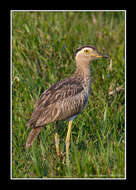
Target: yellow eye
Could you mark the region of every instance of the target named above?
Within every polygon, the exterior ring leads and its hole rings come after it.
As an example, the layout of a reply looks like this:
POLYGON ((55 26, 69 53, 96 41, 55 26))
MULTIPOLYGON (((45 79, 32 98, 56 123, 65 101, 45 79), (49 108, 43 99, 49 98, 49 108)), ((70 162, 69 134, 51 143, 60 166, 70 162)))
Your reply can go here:
POLYGON ((87 49, 85 49, 84 52, 85 54, 89 54, 91 52, 87 49))

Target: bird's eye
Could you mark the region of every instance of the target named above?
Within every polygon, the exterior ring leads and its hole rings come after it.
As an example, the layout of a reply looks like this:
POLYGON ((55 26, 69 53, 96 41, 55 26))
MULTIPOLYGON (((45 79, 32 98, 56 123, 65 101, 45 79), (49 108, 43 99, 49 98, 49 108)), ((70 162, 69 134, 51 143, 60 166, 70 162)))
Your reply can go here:
POLYGON ((85 49, 84 52, 85 54, 89 54, 91 52, 87 49, 85 49))

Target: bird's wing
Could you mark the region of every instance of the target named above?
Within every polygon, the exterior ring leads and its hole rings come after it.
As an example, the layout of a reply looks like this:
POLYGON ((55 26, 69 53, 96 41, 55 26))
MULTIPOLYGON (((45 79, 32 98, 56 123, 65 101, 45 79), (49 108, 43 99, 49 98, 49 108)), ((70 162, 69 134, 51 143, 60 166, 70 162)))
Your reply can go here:
POLYGON ((57 83, 53 85, 45 91, 42 94, 38 102, 29 122, 28 123, 29 126, 35 127, 44 125, 51 122, 63 119, 65 119, 62 113, 63 111, 61 108, 63 107, 62 104, 69 102, 69 106, 71 106, 69 101, 72 101, 74 97, 78 97, 78 94, 82 92, 83 91, 83 87, 81 83, 71 78, 68 78, 64 80, 57 83))

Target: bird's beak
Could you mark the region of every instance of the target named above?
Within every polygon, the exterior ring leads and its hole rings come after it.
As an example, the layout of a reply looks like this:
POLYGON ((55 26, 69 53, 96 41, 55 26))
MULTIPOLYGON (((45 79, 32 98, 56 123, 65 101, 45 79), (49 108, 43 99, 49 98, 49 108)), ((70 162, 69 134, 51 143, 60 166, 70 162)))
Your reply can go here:
POLYGON ((107 55, 102 55, 103 58, 109 58, 109 56, 107 55))
POLYGON ((95 58, 109 58, 109 56, 107 55, 102 54, 98 52, 95 56, 97 57, 95 58))
POLYGON ((97 58, 109 58, 109 56, 107 55, 102 54, 98 52, 94 52, 96 53, 92 54, 92 57, 97 58))

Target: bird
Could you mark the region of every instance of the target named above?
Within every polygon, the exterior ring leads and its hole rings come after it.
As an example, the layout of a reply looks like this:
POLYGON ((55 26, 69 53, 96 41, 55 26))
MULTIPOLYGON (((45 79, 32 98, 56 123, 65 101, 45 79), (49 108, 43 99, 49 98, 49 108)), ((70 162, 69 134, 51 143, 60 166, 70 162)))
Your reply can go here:
MULTIPOLYGON (((109 56, 100 53, 94 46, 88 45, 84 45, 76 49, 75 54, 76 68, 75 72, 71 76, 59 81, 51 86, 46 90, 42 93, 37 103, 30 119, 26 125, 32 128, 27 139, 25 147, 26 149, 30 147, 33 143, 35 139, 43 128, 50 123, 55 122, 62 120, 68 120, 68 128, 65 142, 66 146, 66 164, 70 163, 69 162, 69 152, 70 140, 72 125, 73 120, 82 112, 86 105, 88 100, 89 92, 90 94, 91 78, 90 65, 93 60, 100 58, 108 58, 109 56)), ((55 133, 55 139, 56 151, 59 155, 59 137, 58 133, 55 133)))

